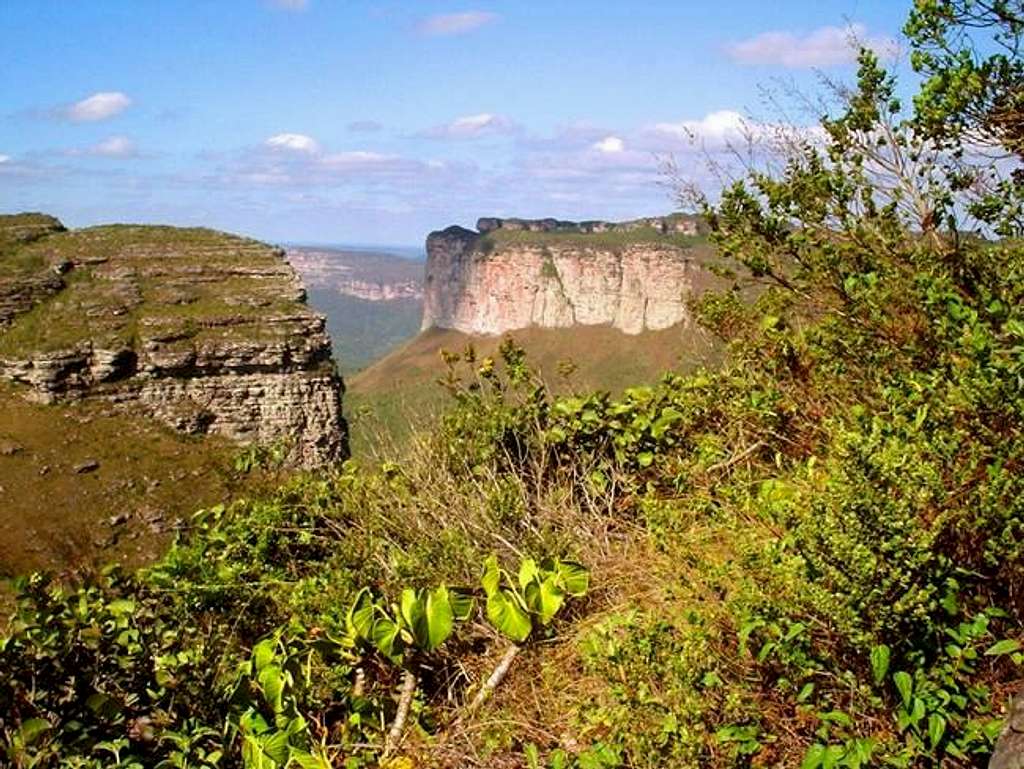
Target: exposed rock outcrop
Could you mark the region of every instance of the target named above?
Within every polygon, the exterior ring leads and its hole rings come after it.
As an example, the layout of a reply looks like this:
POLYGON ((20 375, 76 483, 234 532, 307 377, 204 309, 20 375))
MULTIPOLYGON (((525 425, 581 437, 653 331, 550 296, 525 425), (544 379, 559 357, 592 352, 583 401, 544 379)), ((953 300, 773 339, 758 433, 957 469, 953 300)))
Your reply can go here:
POLYGON ((449 328, 472 334, 498 334, 531 326, 559 328, 580 325, 609 325, 631 335, 690 322, 689 299, 718 281, 706 267, 714 255, 700 237, 702 227, 696 218, 678 215, 619 223, 597 222, 574 223, 555 220, 480 219, 477 232, 454 226, 428 236, 423 328, 449 328))
POLYGON ((147 414, 188 433, 217 433, 244 443, 286 443, 296 463, 309 466, 337 460, 347 454, 347 438, 341 412, 342 381, 336 372, 323 317, 306 307, 304 288, 280 250, 254 241, 207 230, 160 227, 111 226, 68 232, 53 230, 36 238, 2 237, 21 216, 0 218, 0 283, 0 310, 8 328, 0 330, 0 377, 29 386, 30 398, 44 402, 80 398, 102 398, 133 412, 147 414))
POLYGON ((311 288, 325 288, 343 295, 374 302, 386 302, 423 299, 422 269, 418 261, 381 252, 377 253, 363 251, 338 249, 291 248, 286 253, 287 258, 311 288))
POLYGON ((1010 703, 1010 711, 1005 725, 999 737, 993 754, 988 765, 988 769, 1024 769, 1024 692, 1020 692, 1010 703))

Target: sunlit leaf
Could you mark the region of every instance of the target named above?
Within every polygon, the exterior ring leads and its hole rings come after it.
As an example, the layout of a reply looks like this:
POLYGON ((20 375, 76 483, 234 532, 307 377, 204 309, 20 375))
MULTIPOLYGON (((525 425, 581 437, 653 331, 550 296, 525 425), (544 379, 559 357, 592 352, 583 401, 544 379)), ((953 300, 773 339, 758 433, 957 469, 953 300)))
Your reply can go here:
POLYGON ((529 616, 519 604, 518 600, 509 590, 505 589, 490 594, 487 599, 486 612, 488 619, 497 630, 518 643, 524 641, 529 635, 532 629, 532 623, 529 616))

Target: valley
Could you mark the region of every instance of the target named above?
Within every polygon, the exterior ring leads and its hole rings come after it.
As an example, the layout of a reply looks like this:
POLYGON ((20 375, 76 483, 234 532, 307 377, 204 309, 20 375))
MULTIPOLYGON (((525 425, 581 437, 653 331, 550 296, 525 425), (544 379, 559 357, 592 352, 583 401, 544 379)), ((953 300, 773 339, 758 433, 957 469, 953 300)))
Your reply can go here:
POLYGON ((423 263, 414 250, 378 250, 305 246, 290 246, 285 254, 307 286, 310 304, 324 314, 333 344, 334 357, 343 376, 356 373, 415 335, 421 325, 423 301, 423 263))

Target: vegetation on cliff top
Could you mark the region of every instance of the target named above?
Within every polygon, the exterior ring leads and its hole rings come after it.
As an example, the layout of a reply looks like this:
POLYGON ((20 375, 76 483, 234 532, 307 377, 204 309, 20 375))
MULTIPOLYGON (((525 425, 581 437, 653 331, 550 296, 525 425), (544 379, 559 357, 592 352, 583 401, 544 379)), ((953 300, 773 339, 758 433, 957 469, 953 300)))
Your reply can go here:
POLYGON ((604 250, 619 251, 635 245, 660 245, 686 250, 688 256, 712 257, 715 253, 706 236, 677 233, 666 234, 652 227, 640 227, 634 230, 621 230, 591 233, 565 232, 548 232, 498 229, 480 236, 475 242, 473 247, 477 252, 486 255, 498 249, 513 246, 557 246, 581 249, 591 248, 604 250))
MULTIPOLYGON (((267 316, 305 311, 289 294, 288 277, 280 274, 281 258, 269 245, 207 229, 125 225, 110 225, 73 231, 45 230, 41 236, 9 246, 0 256, 0 281, 24 279, 43 272, 63 271, 64 288, 13 319, 0 338, 0 354, 12 355, 69 349, 80 343, 93 342, 130 346, 141 337, 173 334, 192 339, 212 332, 219 339, 237 337, 241 340, 275 331, 251 322, 267 316)), ((0 216, 0 232, 11 229, 28 215, 0 216)), ((28 214, 30 221, 55 219, 28 214)))
MULTIPOLYGON (((77 587, 28 578, 9 634, 0 643, 0 717, 9 761, 19 766, 514 766, 591 769, 619 767, 970 767, 987 760, 1024 660, 1024 440, 1024 252, 1017 241, 959 237, 959 218, 968 214, 992 230, 1019 235, 1017 188, 965 153, 934 152, 934 114, 1003 131, 1005 95, 995 88, 995 111, 930 94, 904 119, 890 79, 864 51, 856 90, 841 113, 825 122, 825 146, 798 141, 776 173, 754 172, 707 211, 718 247, 769 287, 751 304, 728 292, 707 295, 697 308, 704 325, 729 342, 731 358, 719 370, 677 375, 623 393, 553 397, 513 343, 495 357, 449 356, 452 408, 406 459, 291 483, 271 497, 205 510, 161 563, 137 575, 110 573, 77 587), (475 694, 500 678, 507 661, 490 704, 475 705, 475 694)), ((967 2, 918 1, 913 21, 957 44, 946 17, 967 2)), ((998 18, 987 23, 1000 34, 1021 26, 998 18)))

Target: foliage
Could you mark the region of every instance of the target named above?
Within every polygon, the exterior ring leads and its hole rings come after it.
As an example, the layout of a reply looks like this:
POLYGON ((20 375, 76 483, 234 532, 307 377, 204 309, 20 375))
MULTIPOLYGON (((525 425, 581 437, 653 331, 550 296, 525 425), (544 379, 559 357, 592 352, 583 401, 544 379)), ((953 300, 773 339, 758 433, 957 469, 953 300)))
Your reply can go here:
POLYGON ((569 597, 582 597, 589 587, 589 574, 581 564, 556 558, 538 565, 532 558, 525 558, 520 565, 515 584, 500 567, 496 557, 492 555, 486 560, 481 583, 486 595, 486 613, 489 621, 499 632, 520 643, 526 640, 534 629, 534 620, 547 627, 569 597))

